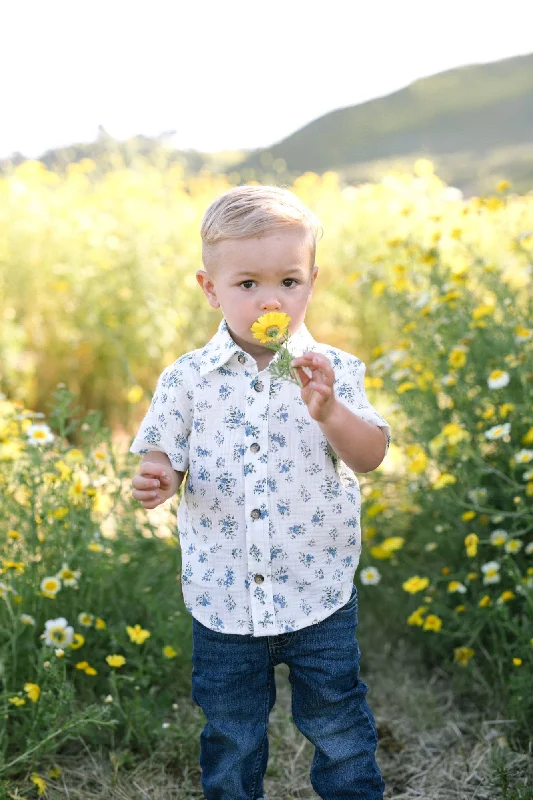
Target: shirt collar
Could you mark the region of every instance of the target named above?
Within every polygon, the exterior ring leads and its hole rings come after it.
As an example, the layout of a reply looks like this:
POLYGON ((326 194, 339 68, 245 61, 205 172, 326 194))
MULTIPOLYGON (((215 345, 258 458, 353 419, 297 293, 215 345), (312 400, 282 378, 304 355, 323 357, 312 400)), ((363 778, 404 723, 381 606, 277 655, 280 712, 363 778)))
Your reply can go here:
MULTIPOLYGON (((243 352, 230 335, 225 317, 220 323, 216 333, 201 351, 199 371, 201 377, 226 364, 233 355, 237 355, 243 352)), ((288 348, 295 357, 315 349, 316 343, 306 326, 302 324, 299 328, 288 340, 288 348)), ((276 353, 273 360, 279 358, 276 353)))

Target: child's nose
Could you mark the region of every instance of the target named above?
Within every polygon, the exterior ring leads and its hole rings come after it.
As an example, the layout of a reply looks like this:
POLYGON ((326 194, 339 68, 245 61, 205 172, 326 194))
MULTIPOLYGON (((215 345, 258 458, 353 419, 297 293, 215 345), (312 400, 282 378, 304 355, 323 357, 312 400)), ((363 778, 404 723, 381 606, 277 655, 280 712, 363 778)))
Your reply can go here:
POLYGON ((274 298, 269 298, 271 299, 264 300, 261 305, 261 309, 266 312, 280 310, 281 306, 280 302, 274 298))

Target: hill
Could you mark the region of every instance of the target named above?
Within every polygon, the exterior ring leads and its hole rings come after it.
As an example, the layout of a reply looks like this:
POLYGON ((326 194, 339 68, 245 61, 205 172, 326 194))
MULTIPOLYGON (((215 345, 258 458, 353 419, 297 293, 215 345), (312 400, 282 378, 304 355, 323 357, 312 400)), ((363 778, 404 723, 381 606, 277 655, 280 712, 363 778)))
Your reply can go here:
POLYGON ((473 185, 491 173, 520 180, 529 190, 533 185, 533 53, 486 64, 457 68, 422 79, 399 91, 364 103, 336 110, 322 116, 265 150, 254 151, 239 165, 239 169, 258 169, 267 162, 283 159, 289 172, 337 170, 353 179, 379 166, 386 167, 393 161, 407 161, 420 156, 430 157, 460 183, 473 185))

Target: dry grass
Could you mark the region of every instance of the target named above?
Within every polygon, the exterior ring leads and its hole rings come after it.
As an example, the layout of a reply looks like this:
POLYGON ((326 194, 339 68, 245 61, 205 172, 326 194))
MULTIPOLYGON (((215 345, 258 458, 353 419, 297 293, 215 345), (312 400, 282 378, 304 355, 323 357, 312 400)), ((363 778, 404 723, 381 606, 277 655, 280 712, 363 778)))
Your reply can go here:
MULTIPOLYGON (((428 678, 416 664, 406 644, 401 641, 395 644, 394 653, 372 647, 369 659, 363 652, 362 676, 370 687, 368 698, 374 712, 380 735, 378 758, 387 786, 385 796, 386 800, 474 800, 504 798, 519 800, 533 797, 531 788, 506 795, 498 786, 497 773, 498 762, 503 762, 511 787, 519 777, 527 787, 533 787, 533 759, 526 755, 514 754, 497 743, 498 738, 505 735, 508 724, 503 720, 484 719, 477 712, 461 710, 457 705, 443 673, 435 672, 428 678)), ((61 760, 62 776, 51 786, 48 796, 54 800, 147 800, 199 800, 203 797, 200 786, 200 772, 196 759, 188 769, 170 739, 153 757, 132 769, 121 768, 115 757, 89 752, 61 760)), ((271 716, 269 731, 270 758, 265 781, 265 790, 270 800, 310 800, 317 797, 309 782, 309 769, 314 749, 293 724, 290 713, 290 689, 287 666, 282 664, 276 667, 277 701, 271 716)), ((189 726, 199 731, 203 724, 203 715, 192 702, 184 700, 180 706, 189 726)))

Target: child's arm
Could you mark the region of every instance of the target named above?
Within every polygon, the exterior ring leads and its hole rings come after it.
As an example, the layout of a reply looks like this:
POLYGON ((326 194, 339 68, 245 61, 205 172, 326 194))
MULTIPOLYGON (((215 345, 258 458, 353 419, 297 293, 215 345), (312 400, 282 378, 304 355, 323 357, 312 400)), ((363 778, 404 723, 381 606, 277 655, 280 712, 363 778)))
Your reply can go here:
POLYGON ((174 470, 166 453, 158 451, 151 451, 143 456, 138 472, 132 479, 132 494, 133 498, 140 501, 146 509, 152 509, 165 502, 176 493, 184 478, 184 473, 174 470))
POLYGON ((355 472, 370 472, 377 468, 382 462, 387 450, 387 438, 385 433, 380 427, 361 418, 335 397, 334 389, 335 375, 328 357, 315 353, 307 353, 294 359, 291 365, 297 367, 302 384, 301 397, 308 407, 310 416, 317 421, 330 444, 341 460, 355 472), (307 367, 312 373, 311 379, 301 367, 307 367))

